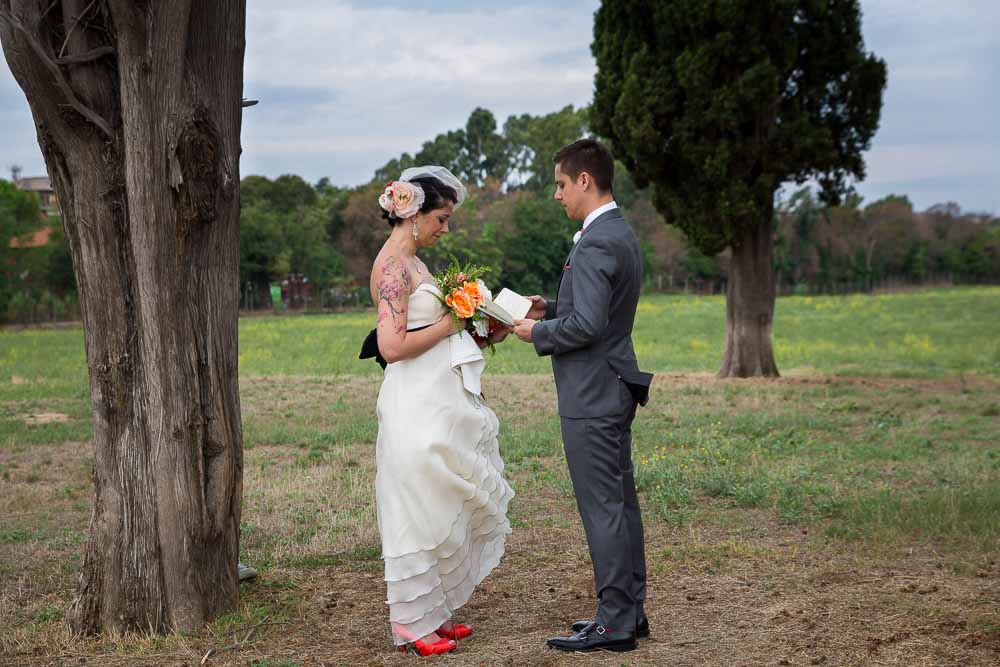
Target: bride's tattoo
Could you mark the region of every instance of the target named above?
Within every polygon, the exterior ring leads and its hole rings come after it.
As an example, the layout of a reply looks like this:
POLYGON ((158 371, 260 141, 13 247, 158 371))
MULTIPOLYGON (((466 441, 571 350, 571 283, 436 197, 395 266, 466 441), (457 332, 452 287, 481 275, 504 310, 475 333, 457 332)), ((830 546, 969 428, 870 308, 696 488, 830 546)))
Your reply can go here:
POLYGON ((382 324, 385 320, 391 316, 397 334, 403 334, 406 329, 406 305, 411 286, 411 281, 408 273, 399 261, 395 258, 390 256, 385 261, 383 269, 383 276, 379 281, 377 285, 379 304, 378 324, 382 324), (383 301, 386 305, 387 309, 380 308, 383 301))

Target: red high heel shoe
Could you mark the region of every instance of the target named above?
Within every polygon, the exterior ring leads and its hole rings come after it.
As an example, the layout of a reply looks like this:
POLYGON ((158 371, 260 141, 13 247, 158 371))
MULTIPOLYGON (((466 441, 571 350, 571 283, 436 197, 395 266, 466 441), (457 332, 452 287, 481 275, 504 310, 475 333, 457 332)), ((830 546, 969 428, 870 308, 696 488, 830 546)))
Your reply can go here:
POLYGON ((436 642, 426 643, 420 640, 416 640, 400 647, 401 652, 407 652, 407 647, 411 647, 419 656, 424 657, 446 653, 454 650, 457 646, 456 642, 450 639, 441 639, 436 642))
POLYGON ((465 639, 473 634, 473 627, 459 623, 452 623, 450 628, 443 625, 436 632, 441 636, 456 641, 461 639, 465 639))

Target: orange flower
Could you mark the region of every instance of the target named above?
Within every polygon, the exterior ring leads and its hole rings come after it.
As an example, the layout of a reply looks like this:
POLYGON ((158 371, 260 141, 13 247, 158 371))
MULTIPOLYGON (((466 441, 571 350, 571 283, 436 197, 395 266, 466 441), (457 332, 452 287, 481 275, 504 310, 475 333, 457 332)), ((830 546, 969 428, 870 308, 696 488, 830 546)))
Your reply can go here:
POLYGON ((477 307, 485 302, 485 300, 480 290, 479 284, 476 282, 465 282, 462 288, 466 294, 468 294, 472 300, 474 306, 477 307))
POLYGON ((456 314, 461 318, 468 318, 472 316, 475 310, 476 305, 470 296, 463 288, 458 288, 445 298, 446 305, 455 310, 456 314))

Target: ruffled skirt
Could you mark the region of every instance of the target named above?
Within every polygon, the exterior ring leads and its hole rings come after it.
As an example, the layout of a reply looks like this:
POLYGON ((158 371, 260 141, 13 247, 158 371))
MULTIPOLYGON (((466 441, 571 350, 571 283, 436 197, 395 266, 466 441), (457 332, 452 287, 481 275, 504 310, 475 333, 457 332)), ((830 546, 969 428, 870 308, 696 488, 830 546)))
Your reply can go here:
POLYGON ((447 339, 419 357, 388 365, 378 400, 378 420, 376 493, 391 629, 396 644, 403 644, 435 631, 468 601, 474 589, 500 563, 511 528, 506 513, 514 492, 503 477, 503 463, 499 454, 497 416, 484 402, 464 389, 460 375, 451 368, 447 339))

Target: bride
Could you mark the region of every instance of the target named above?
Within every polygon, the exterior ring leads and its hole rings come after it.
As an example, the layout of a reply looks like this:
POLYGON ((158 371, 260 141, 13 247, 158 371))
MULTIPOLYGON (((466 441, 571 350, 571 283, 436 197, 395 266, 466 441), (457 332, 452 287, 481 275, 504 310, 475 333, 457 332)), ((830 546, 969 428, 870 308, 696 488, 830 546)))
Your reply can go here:
MULTIPOLYGON (((453 622, 453 614, 468 601, 474 589, 499 563, 511 528, 505 512, 514 492, 502 476, 503 464, 498 452, 498 418, 482 399, 479 380, 485 364, 480 350, 467 333, 457 333, 453 318, 444 308, 436 281, 416 253, 418 248, 431 246, 448 231, 450 216, 466 197, 465 188, 446 168, 431 166, 407 169, 378 199, 392 231, 374 263, 369 286, 378 311, 376 328, 366 345, 384 366, 385 373, 377 403, 376 492, 390 623, 394 641, 404 652, 409 644, 420 656, 453 651, 457 640, 473 634, 469 626, 453 622)), ((511 330, 505 328, 493 335, 494 342, 502 341, 511 330)))

